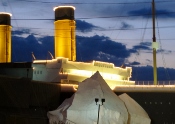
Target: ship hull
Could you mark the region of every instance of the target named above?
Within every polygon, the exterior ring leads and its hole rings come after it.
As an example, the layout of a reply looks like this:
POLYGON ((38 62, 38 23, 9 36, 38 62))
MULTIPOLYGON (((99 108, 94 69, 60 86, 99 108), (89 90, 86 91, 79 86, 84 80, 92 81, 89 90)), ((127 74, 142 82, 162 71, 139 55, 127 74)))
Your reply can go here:
MULTIPOLYGON (((74 91, 63 92, 61 84, 33 81, 28 78, 14 78, 10 77, 0 76, 0 99, 2 100, 0 103, 0 123, 7 124, 15 123, 22 124, 28 124, 29 122, 32 124, 36 124, 40 123, 44 124, 48 124, 47 112, 56 109, 65 99, 70 97, 73 95, 74 91)), ((175 93, 173 92, 129 92, 125 91, 129 96, 139 103, 148 114, 151 119, 151 124, 175 124, 175 93)), ((114 91, 118 95, 119 95, 125 92, 120 92, 114 91)))

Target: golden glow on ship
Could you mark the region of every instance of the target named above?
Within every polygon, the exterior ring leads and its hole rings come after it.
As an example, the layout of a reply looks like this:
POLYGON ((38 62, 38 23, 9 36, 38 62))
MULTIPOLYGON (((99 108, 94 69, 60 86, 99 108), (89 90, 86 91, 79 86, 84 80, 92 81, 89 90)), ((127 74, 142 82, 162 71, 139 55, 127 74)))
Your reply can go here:
POLYGON ((0 25, 0 62, 11 62, 11 26, 7 25, 0 25))
POLYGON ((114 89, 113 87, 113 91, 123 92, 127 92, 125 91, 130 92, 175 92, 175 85, 117 85, 117 87, 116 85, 114 89))
MULTIPOLYGON (((77 23, 73 20, 69 19, 59 19, 54 22, 55 28, 55 46, 54 44, 55 50, 55 58, 58 57, 63 57, 67 58, 72 61, 75 61, 76 59, 76 48, 75 31, 75 23, 77 23)), ((56 9, 69 7, 73 8, 75 7, 69 6, 60 6, 55 8, 54 7, 54 11, 56 11, 56 9)))
MULTIPOLYGON (((2 24, 0 26, 0 61, 1 63, 6 62, 11 62, 11 27, 10 25, 2 24)), ((8 15, 12 16, 10 15, 12 14, 4 12, 0 12, 1 15, 8 15)))
POLYGON ((43 81, 47 80, 49 82, 51 81, 56 82, 69 83, 76 83, 81 82, 87 78, 91 77, 92 75, 98 71, 104 79, 112 89, 117 85, 115 84, 121 85, 119 84, 128 85, 134 85, 135 83, 136 82, 132 81, 129 80, 131 76, 132 68, 128 67, 124 68, 116 67, 112 63, 96 61, 92 61, 91 63, 79 62, 69 61, 68 58, 60 57, 55 58, 57 59, 47 60, 34 60, 33 62, 33 66, 31 66, 35 68, 35 71, 39 71, 37 72, 43 71, 43 74, 47 74, 51 76, 48 77, 52 77, 50 79, 48 78, 46 79, 40 75, 42 77, 39 79, 37 74, 33 73, 33 80, 39 80, 43 81), (62 75, 66 76, 66 78, 57 80, 57 76, 56 74, 54 78, 54 75, 56 73, 61 77, 62 77, 62 75), (53 74, 49 74, 48 69, 50 69, 51 73, 53 73, 51 70, 55 68, 59 69, 53 74), (45 70, 46 69, 37 64, 47 64, 47 69, 45 70))
MULTIPOLYGON (((137 92, 135 91, 140 92, 168 92, 166 93, 171 92, 175 92, 175 85, 156 85, 158 86, 152 85, 110 85, 108 86, 112 89, 111 90, 119 92, 127 92, 125 91, 129 92, 127 91, 132 92, 137 92)), ((62 90, 63 91, 75 91, 73 92, 77 91, 78 87, 78 85, 70 84, 61 84, 62 90)))
MULTIPOLYGON (((88 77, 92 76, 95 72, 91 71, 83 70, 69 69, 68 71, 67 69, 68 74, 80 76, 88 77)), ((122 77, 118 75, 115 74, 105 73, 100 72, 100 73, 104 79, 113 80, 122 80, 122 77)))
POLYGON ((53 60, 34 60, 33 63, 42 63, 53 62, 57 60, 55 59, 51 59, 53 60))
POLYGON ((78 85, 66 84, 61 84, 61 92, 65 92, 69 91, 73 92, 72 91, 74 92, 77 91, 78 87, 78 85))

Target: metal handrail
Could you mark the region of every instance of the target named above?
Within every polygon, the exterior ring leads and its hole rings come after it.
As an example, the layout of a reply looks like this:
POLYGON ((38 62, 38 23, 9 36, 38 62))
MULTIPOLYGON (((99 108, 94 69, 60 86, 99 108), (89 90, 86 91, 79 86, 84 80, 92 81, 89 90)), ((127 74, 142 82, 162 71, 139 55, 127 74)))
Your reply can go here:
MULTIPOLYGON (((175 81, 173 80, 171 81, 157 81, 157 85, 175 85, 175 81)), ((153 81, 135 81, 135 84, 138 85, 153 85, 153 81)))

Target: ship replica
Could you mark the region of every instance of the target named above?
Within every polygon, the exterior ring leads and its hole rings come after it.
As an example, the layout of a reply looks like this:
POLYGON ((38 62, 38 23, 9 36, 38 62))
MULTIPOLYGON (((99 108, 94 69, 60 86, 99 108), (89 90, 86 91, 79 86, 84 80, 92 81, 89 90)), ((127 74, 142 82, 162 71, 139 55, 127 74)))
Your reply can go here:
POLYGON ((55 23, 54 21, 55 29, 55 59, 49 60, 34 60, 32 64, 33 70, 33 80, 51 82, 60 82, 63 84, 77 84, 82 81, 91 76, 97 71, 99 71, 103 77, 111 87, 115 87, 117 85, 122 84, 120 85, 126 84, 133 85, 134 81, 129 80, 131 76, 132 68, 130 67, 120 68, 122 67, 115 67, 113 63, 102 62, 98 61, 93 61, 89 63, 83 62, 77 62, 76 59, 76 48, 75 29, 74 10, 75 8, 71 6, 60 6, 55 8, 54 7, 55 15, 55 23))
MULTIPOLYGON (((175 123, 175 86, 171 85, 157 85, 156 75, 154 81, 154 85, 135 85, 135 81, 130 81, 132 71, 132 67, 117 67, 112 63, 98 61, 86 62, 76 62, 76 45, 74 12, 75 8, 72 6, 60 6, 55 8, 54 7, 55 15, 55 44, 54 48, 55 52, 55 56, 54 58, 50 52, 51 60, 36 60, 34 56, 33 62, 13 63, 11 61, 11 36, 10 13, 0 13, 0 90, 0 98, 3 100, 0 103, 0 122, 9 124, 10 123, 15 122, 19 124, 32 123, 40 123, 44 124, 49 122, 46 113, 50 110, 54 110, 65 99, 70 97, 75 92, 80 82, 92 76, 97 70, 113 91, 118 95, 126 93, 141 105, 148 114, 151 119, 151 124, 171 124, 175 123)), ((156 54, 155 34, 153 34, 153 50, 156 54)), ((155 31, 155 27, 153 26, 153 32, 155 31)), ((153 15, 155 15, 154 8, 153 10, 153 15)), ((156 55, 154 53, 154 60, 155 60, 156 55)), ((154 73, 156 74, 156 69, 154 69, 154 73)), ((153 18, 153 25, 155 20, 153 18)), ((153 1, 153 7, 154 5, 154 0, 153 1)))

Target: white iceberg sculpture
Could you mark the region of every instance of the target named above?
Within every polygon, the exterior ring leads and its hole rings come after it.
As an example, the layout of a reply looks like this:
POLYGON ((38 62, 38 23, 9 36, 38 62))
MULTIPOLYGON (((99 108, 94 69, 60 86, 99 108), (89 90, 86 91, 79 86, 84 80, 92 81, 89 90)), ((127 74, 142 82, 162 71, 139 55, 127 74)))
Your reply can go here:
POLYGON ((150 124, 151 122, 151 121, 148 115, 142 107, 134 100, 125 93, 119 96, 121 100, 125 102, 126 107, 128 111, 128 116, 129 114, 128 119, 128 124, 150 124))
MULTIPOLYGON (((96 72, 92 77, 88 78, 79 84, 78 90, 74 94, 71 98, 65 100, 57 109, 53 111, 49 111, 47 114, 49 119, 49 123, 52 124, 57 124, 61 123, 70 124, 97 124, 97 120, 100 124, 130 124, 128 120, 129 119, 135 117, 130 115, 134 114, 127 108, 128 101, 131 99, 128 95, 126 101, 125 98, 127 97, 120 96, 121 98, 118 97, 110 88, 107 84, 102 77, 99 72, 96 72), (94 100, 98 98, 98 102, 94 100), (102 104, 102 99, 106 100, 105 101, 104 100, 102 104), (99 105, 100 107, 99 111, 98 112, 99 105), (98 119, 98 115, 99 113, 99 117, 98 119)), ((141 123, 144 120, 141 120, 139 124, 143 124, 141 123)), ((151 123, 142 123, 144 124, 149 124, 151 123)), ((140 111, 144 111, 143 109, 140 111)), ((134 108, 137 109, 139 108, 134 108)), ((149 121, 149 116, 148 119, 149 121)))

